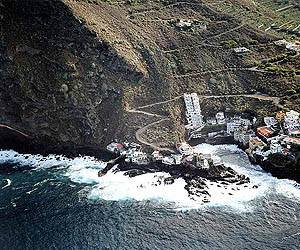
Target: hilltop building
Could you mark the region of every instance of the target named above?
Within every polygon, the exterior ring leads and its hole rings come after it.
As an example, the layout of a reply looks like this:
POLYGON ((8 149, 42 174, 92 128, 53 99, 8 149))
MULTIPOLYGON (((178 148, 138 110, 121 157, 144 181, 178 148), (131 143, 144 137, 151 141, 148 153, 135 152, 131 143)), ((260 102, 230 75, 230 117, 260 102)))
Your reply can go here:
POLYGON ((237 48, 233 48, 233 50, 234 52, 239 54, 243 53, 247 53, 251 51, 250 50, 244 47, 241 47, 237 48))
POLYGON ((226 120, 225 117, 224 112, 218 112, 216 115, 216 117, 217 123, 221 125, 222 124, 226 124, 226 120))

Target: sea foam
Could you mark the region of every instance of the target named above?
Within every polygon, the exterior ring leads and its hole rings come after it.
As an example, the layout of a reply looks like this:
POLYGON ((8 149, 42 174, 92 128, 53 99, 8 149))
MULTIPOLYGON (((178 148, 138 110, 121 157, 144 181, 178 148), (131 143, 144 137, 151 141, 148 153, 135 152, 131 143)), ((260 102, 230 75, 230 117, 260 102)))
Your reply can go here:
POLYGON ((162 182, 160 184, 159 179, 169 177, 168 173, 161 172, 145 174, 131 178, 127 176, 122 172, 114 172, 115 167, 109 171, 105 176, 98 177, 98 171, 106 166, 106 163, 100 161, 92 157, 77 157, 72 159, 59 155, 50 155, 46 157, 40 155, 20 154, 12 150, 0 151, 0 164, 9 162, 21 165, 31 166, 35 169, 41 170, 53 167, 63 168, 63 176, 68 178, 74 183, 82 184, 88 186, 87 198, 93 200, 135 200, 139 201, 146 200, 170 202, 174 204, 174 209, 186 209, 215 206, 227 206, 242 211, 251 211, 253 208, 252 202, 270 193, 277 193, 300 201, 300 190, 295 187, 293 181, 287 180, 280 180, 263 171, 259 166, 250 164, 244 151, 233 145, 220 145, 216 146, 205 144, 201 144, 195 147, 198 152, 220 156, 223 160, 225 165, 234 169, 239 173, 249 176, 251 180, 250 184, 240 186, 233 184, 226 185, 226 190, 224 185, 218 186, 218 183, 207 181, 208 191, 212 197, 208 197, 210 203, 203 204, 203 197, 199 198, 194 196, 191 198, 185 188, 186 182, 180 178, 175 180, 174 184, 166 185, 162 182), (251 188, 257 184, 257 189, 251 188))

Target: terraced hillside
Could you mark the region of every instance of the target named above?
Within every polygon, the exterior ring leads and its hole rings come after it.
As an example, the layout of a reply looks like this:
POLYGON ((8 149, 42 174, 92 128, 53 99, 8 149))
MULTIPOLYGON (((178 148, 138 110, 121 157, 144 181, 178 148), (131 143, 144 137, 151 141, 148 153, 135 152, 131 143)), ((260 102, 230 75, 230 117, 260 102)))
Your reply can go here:
MULTIPOLYGON (((220 95, 227 99, 212 98, 203 100, 204 113, 208 114, 212 111, 228 108, 241 112, 250 110, 260 115, 277 112, 282 108, 300 109, 299 92, 300 87, 299 66, 299 56, 273 44, 275 40, 282 38, 281 31, 272 28, 266 31, 261 24, 268 26, 268 17, 273 18, 275 14, 284 22, 289 21, 281 15, 287 10, 296 24, 299 16, 294 18, 299 9, 294 6, 277 12, 272 1, 260 1, 260 6, 254 1, 149 1, 102 1, 98 0, 78 1, 65 0, 41 1, 31 1, 2 0, 0 7, 3 18, 1 22, 2 42, 1 53, 3 62, 0 74, 5 83, 0 86, 0 123, 27 133, 33 138, 34 142, 40 142, 48 148, 50 144, 59 147, 84 145, 101 146, 113 139, 135 139, 135 135, 160 147, 168 146, 182 139, 184 135, 183 105, 180 96, 185 92, 195 91, 201 95, 220 95), (257 92, 276 97, 282 97, 279 106, 270 101, 266 101, 240 96, 246 94, 253 94, 257 92), (179 19, 197 24, 194 28, 180 29, 175 26, 179 19), (232 47, 244 46, 250 49, 250 53, 240 55, 233 52, 232 47), (255 17, 262 16, 261 23, 257 23, 251 17, 252 13, 255 17), (143 129, 151 123, 155 125, 143 129), (156 104, 141 108, 148 104, 156 104)), ((287 35, 287 39, 298 37, 296 33, 287 35)))

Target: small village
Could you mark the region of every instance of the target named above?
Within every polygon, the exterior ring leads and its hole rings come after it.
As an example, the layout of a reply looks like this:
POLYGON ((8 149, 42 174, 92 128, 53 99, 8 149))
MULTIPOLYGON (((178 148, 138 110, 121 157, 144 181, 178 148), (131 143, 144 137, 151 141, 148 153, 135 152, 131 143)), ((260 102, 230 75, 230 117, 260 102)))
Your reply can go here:
POLYGON ((217 156, 213 156, 210 154, 202 154, 197 152, 186 142, 177 144, 178 154, 164 154, 158 151, 155 151, 150 155, 144 152, 143 151, 141 145, 134 143, 127 143, 129 142, 122 143, 112 142, 107 146, 107 150, 120 156, 125 158, 125 162, 140 165, 147 165, 151 162, 160 163, 167 165, 180 165, 186 163, 190 163, 203 170, 209 170, 210 166, 217 166, 222 164, 221 159, 217 156))
POLYGON ((203 138, 204 137, 213 138, 224 137, 222 138, 230 137, 234 139, 235 143, 239 145, 244 149, 250 157, 260 157, 264 160, 268 159, 268 156, 272 154, 279 154, 288 156, 293 158, 299 150, 300 144, 300 125, 299 112, 292 110, 285 113, 278 113, 276 117, 264 117, 262 127, 257 122, 256 117, 242 117, 238 115, 231 116, 227 115, 223 112, 216 113, 214 117, 208 117, 205 122, 200 110, 199 99, 196 93, 186 94, 185 93, 184 98, 186 109, 186 118, 189 124, 185 126, 188 129, 189 139, 203 138), (216 127, 216 131, 207 133, 203 131, 206 126, 216 127))
MULTIPOLYGON (((188 138, 188 141, 204 138, 212 139, 221 138, 225 141, 231 139, 243 149, 244 149, 249 156, 255 158, 259 157, 263 160, 267 160, 270 154, 278 154, 293 158, 299 150, 300 144, 300 113, 292 110, 285 113, 280 113, 275 117, 263 117, 264 125, 258 126, 256 117, 243 117, 239 115, 235 115, 231 116, 222 111, 218 112, 212 117, 208 117, 204 118, 201 112, 199 98, 197 93, 185 93, 183 97, 185 105, 185 115, 187 122, 185 126, 188 138), (210 128, 210 132, 205 131, 208 126, 210 128), (215 131, 211 131, 214 127, 215 131)), ((164 154, 156 150, 150 155, 144 152, 141 145, 133 142, 132 143, 126 142, 122 143, 116 142, 112 142, 107 146, 107 150, 125 158, 125 162, 140 165, 146 165, 152 162, 159 162, 166 165, 177 165, 190 163, 202 169, 208 169, 212 165, 216 166, 223 163, 219 157, 208 154, 202 154, 196 151, 186 142, 176 144, 177 153, 171 154, 164 154)))

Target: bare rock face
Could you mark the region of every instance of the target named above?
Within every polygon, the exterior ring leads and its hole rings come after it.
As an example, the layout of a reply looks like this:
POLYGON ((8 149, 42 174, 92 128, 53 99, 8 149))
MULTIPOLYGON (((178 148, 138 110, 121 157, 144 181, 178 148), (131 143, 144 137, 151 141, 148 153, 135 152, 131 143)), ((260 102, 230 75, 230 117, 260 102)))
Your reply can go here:
POLYGON ((19 144, 25 147, 29 145, 27 138, 16 132, 12 132, 7 126, 22 132, 30 136, 30 144, 35 144, 39 147, 56 148, 73 145, 85 145, 96 146, 101 145, 114 138, 115 132, 121 125, 123 113, 122 106, 122 89, 114 85, 116 77, 123 77, 117 72, 131 71, 132 75, 141 77, 144 73, 135 70, 132 65, 128 65, 120 59, 112 49, 109 44, 101 42, 96 35, 85 27, 83 22, 77 19, 65 4, 57 0, 44 0, 30 1, 6 0, 1 2, 0 11, 2 17, 0 43, 0 125, 3 125, 0 131, 0 144, 2 148, 9 147, 19 144), (116 73, 112 73, 106 66, 111 61, 116 73), (7 140, 8 136, 12 140, 7 140))

